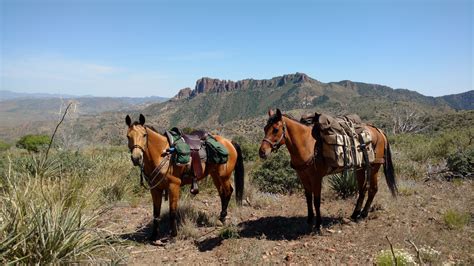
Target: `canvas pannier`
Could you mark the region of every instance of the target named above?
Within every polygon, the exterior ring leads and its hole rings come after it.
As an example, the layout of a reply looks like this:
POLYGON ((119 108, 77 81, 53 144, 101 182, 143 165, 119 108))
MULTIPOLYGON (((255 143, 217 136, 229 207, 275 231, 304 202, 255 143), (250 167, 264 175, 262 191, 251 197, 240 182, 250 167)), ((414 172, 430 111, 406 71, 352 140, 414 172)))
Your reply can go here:
POLYGON ((326 163, 334 169, 342 169, 352 167, 362 167, 364 163, 364 159, 363 150, 366 150, 369 163, 374 161, 374 151, 371 142, 371 138, 370 134, 361 122, 360 118, 356 115, 351 115, 344 117, 335 118, 325 114, 320 114, 316 113, 313 120, 314 124, 312 132, 313 137, 317 140, 316 153, 325 160, 326 163), (361 145, 362 142, 366 145, 361 145))

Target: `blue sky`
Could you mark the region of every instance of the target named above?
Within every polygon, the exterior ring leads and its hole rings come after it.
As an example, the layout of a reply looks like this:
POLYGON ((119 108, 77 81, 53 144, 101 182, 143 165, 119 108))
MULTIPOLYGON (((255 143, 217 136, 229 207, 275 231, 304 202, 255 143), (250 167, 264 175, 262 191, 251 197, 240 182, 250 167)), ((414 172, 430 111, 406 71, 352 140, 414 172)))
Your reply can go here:
POLYGON ((154 95, 170 97, 183 87, 193 87, 197 79, 203 76, 235 80, 247 78, 263 79, 289 73, 302 72, 323 82, 338 81, 347 79, 415 90, 425 95, 436 96, 473 90, 473 5, 471 0, 441 0, 289 1, 174 1, 90 0, 48 1, 0 0, 0 50, 0 89, 24 92, 43 92, 82 95, 113 96, 149 96, 154 95))

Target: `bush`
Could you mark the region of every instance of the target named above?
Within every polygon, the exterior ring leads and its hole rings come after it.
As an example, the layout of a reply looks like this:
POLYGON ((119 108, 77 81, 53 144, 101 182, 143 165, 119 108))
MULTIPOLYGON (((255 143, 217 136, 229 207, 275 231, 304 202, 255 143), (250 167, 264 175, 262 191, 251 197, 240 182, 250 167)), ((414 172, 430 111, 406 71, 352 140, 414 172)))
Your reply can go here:
POLYGON ((474 149, 471 149, 462 151, 450 154, 447 158, 447 167, 454 173, 460 174, 464 176, 471 174, 474 172, 474 149))
POLYGON ((233 225, 225 225, 219 232, 219 236, 223 239, 235 239, 240 237, 239 232, 237 227, 233 225))
POLYGON ((412 255, 404 250, 402 249, 394 249, 395 256, 396 260, 396 264, 394 261, 393 256, 391 250, 382 250, 376 257, 376 265, 384 266, 401 265, 399 266, 406 265, 416 265, 415 261, 412 255))
POLYGON ((11 145, 7 143, 0 140, 0 152, 3 151, 5 151, 9 149, 11 145))
POLYGON ((344 199, 355 194, 358 190, 358 186, 357 181, 354 175, 353 171, 349 170, 347 174, 345 176, 343 173, 331 175, 328 179, 330 187, 341 197, 344 199))
POLYGON ((241 148, 243 156, 244 161, 248 162, 249 161, 254 161, 258 159, 258 156, 259 144, 255 143, 256 142, 251 142, 247 139, 246 138, 241 136, 238 136, 233 139, 233 141, 239 144, 241 148))
POLYGON ((455 210, 449 210, 444 213, 443 217, 444 221, 445 222, 449 229, 461 229, 468 224, 469 224, 471 218, 469 213, 460 212, 455 210))
POLYGON ((257 185, 261 191, 273 193, 292 193, 301 188, 301 183, 294 170, 290 166, 290 156, 286 150, 279 150, 277 153, 273 154, 251 173, 253 180, 257 185))
POLYGON ((45 149, 48 145, 50 141, 50 137, 46 135, 25 135, 17 142, 16 146, 19 148, 25 149, 29 151, 38 152, 41 150, 45 149))

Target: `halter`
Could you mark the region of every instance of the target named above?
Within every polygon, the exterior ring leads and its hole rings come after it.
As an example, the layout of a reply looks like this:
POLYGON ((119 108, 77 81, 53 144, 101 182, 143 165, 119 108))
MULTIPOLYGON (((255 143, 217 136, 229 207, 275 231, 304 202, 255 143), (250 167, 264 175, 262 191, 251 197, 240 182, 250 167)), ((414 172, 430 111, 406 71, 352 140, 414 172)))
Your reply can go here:
MULTIPOLYGON (((160 172, 163 167, 168 163, 170 159, 170 155, 168 153, 161 161, 159 165, 155 167, 150 176, 145 175, 144 170, 144 164, 143 162, 140 166, 140 185, 150 190, 154 189, 156 187, 162 183, 165 179, 164 176, 155 183, 155 182, 156 178, 160 176, 160 172), (147 180, 148 186, 148 187, 144 185, 143 179, 147 180), (155 184, 153 185, 154 182, 155 184)), ((145 148, 137 144, 134 144, 130 149, 130 154, 135 148, 140 149, 145 155, 145 148)), ((145 147, 148 148, 148 132, 146 127, 144 127, 146 132, 146 140, 145 147)), ((150 160, 153 161, 153 159, 150 160)))
POLYGON ((272 151, 272 152, 276 152, 283 144, 281 143, 282 141, 286 136, 286 124, 287 123, 283 122, 283 132, 280 137, 277 141, 273 142, 268 138, 265 138, 261 141, 269 143, 271 147, 272 151))

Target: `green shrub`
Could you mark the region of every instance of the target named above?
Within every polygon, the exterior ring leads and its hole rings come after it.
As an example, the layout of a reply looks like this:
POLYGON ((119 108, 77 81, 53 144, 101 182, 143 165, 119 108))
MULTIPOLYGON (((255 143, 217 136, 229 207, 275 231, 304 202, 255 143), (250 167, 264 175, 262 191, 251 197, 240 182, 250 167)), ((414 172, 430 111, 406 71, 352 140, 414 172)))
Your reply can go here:
POLYGON ((287 151, 280 149, 278 152, 273 154, 267 159, 251 173, 253 180, 257 185, 261 191, 273 193, 284 193, 282 194, 292 193, 301 188, 301 183, 294 170, 290 166, 290 157, 287 151))
POLYGON ((258 158, 259 143, 251 142, 246 138, 241 136, 236 136, 238 137, 233 138, 233 141, 239 144, 241 148, 243 156, 244 161, 248 162, 251 161, 256 161, 258 158))
POLYGON ((461 229, 465 226, 469 224, 471 218, 469 213, 460 212, 455 210, 450 209, 445 212, 443 216, 443 219, 445 223, 448 227, 450 229, 461 229))
POLYGON ((396 264, 395 262, 391 250, 382 250, 376 257, 376 265, 383 266, 388 266, 397 265, 401 266, 408 265, 416 265, 416 263, 413 256, 409 253, 402 249, 394 249, 395 259, 396 257, 396 264))
POLYGON ((11 146, 11 145, 5 142, 0 140, 0 152, 3 151, 4 151, 8 150, 11 146))
POLYGON ((349 170, 347 174, 343 174, 343 173, 331 175, 328 179, 330 187, 341 197, 344 199, 355 194, 357 192, 358 188, 357 180, 355 179, 353 171, 349 170))
POLYGON ((461 151, 454 153, 450 154, 447 158, 447 166, 452 172, 464 175, 472 174, 474 171, 474 149, 470 149, 468 150, 461 151))
POLYGON ((50 137, 46 135, 25 135, 17 142, 16 146, 19 148, 25 149, 29 151, 38 152, 41 150, 45 149, 48 145, 50 141, 50 137))
POLYGON ((223 239, 233 239, 238 238, 240 237, 239 232, 237 227, 233 225, 225 225, 219 232, 219 236, 223 239))

